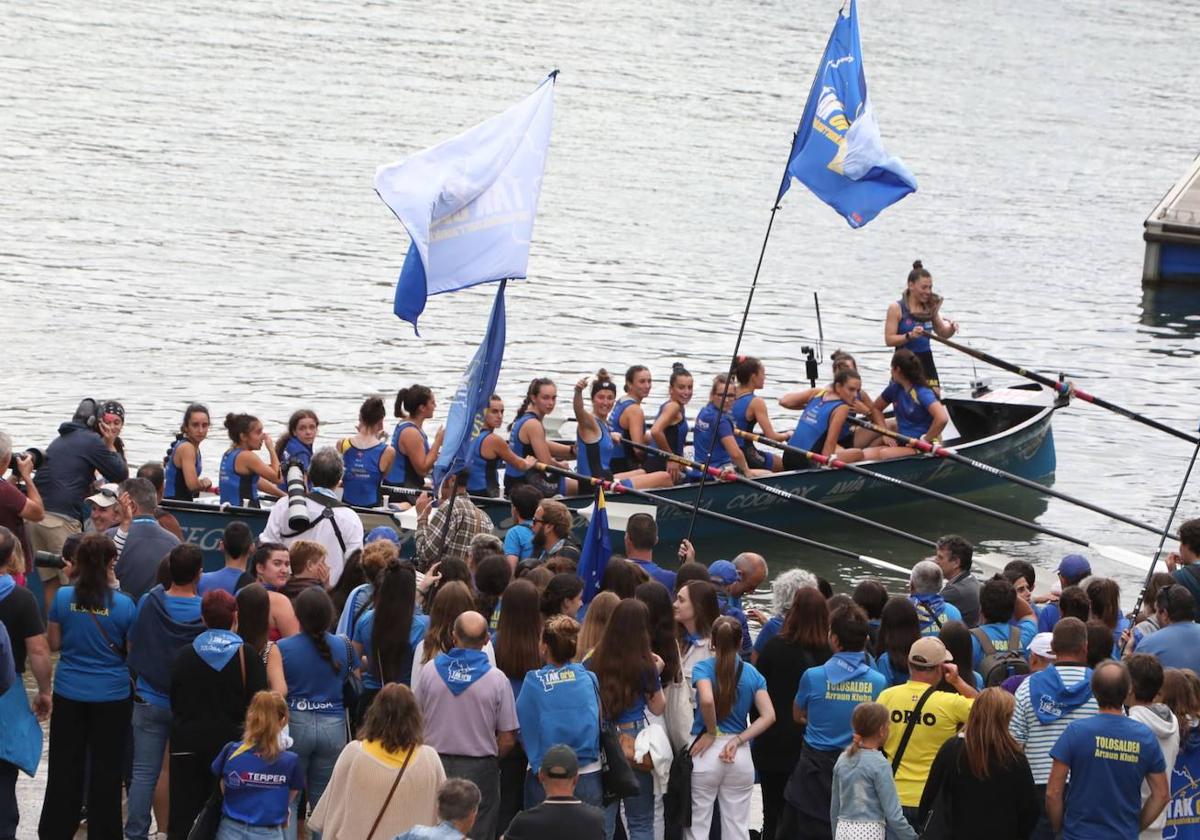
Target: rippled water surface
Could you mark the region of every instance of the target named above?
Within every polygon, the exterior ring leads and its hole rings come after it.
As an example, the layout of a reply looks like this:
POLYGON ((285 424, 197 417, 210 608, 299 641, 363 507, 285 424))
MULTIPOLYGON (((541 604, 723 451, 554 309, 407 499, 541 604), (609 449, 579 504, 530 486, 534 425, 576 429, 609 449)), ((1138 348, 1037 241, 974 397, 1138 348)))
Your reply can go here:
MULTIPOLYGON (((20 446, 45 444, 82 395, 119 396, 129 410, 125 437, 134 460, 161 457, 187 401, 260 414, 273 432, 300 405, 319 410, 325 442, 351 432, 362 396, 419 380, 448 398, 485 325, 491 289, 431 299, 419 338, 390 314, 391 292, 407 243, 401 227, 372 191, 373 170, 475 123, 527 93, 551 68, 560 68, 556 122, 528 278, 509 289, 509 348, 500 388, 511 410, 533 374, 557 376, 562 394, 580 373, 646 362, 659 379, 650 403, 660 403, 670 362, 682 358, 701 380, 725 367, 796 119, 839 4, 783 2, 434 3, 198 2, 170 7, 136 1, 33 2, 0 6, 5 45, 0 52, 0 291, 6 347, 0 422, 20 446)), ((857 232, 800 187, 789 193, 774 227, 743 349, 767 360, 769 397, 801 383, 800 347, 817 335, 811 293, 819 291, 827 343, 856 351, 872 393, 886 376, 881 320, 914 258, 924 260, 968 344, 1049 372, 1066 371, 1093 392, 1191 431, 1196 427, 1200 300, 1193 292, 1142 294, 1142 220, 1196 153, 1200 104, 1179 71, 1193 63, 1195 12, 1185 4, 1075 2, 1058 4, 864 3, 860 13, 868 78, 886 142, 916 173, 921 189, 857 232)), ((1058 488, 1161 524, 1182 476, 1190 446, 1082 403, 1057 414, 1058 488)), ((926 537, 954 529, 983 544, 991 562, 1024 555, 1049 572, 1067 544, 929 506, 900 520, 926 537)), ((1085 538, 1153 551, 1153 537, 1066 505, 999 492, 991 503, 1085 538)), ((844 581, 865 571, 751 537, 701 547, 707 557, 757 545, 777 567, 800 562, 844 581)), ((920 556, 910 546, 831 526, 820 538, 904 562, 920 556)), ((938 358, 947 384, 964 388, 976 373, 968 360, 943 349, 938 358)), ((211 474, 223 445, 214 434, 203 450, 211 474)), ((1137 572, 1097 560, 1131 587, 1137 572)), ((1197 514, 1193 491, 1181 513, 1197 514)))

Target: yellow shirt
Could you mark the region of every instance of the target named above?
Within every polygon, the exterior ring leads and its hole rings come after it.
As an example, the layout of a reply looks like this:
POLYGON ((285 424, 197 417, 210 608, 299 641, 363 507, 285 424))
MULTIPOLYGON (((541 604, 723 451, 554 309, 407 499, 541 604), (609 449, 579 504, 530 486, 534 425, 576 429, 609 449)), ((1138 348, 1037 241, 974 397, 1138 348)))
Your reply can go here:
POLYGON ((410 750, 402 748, 396 752, 390 752, 385 749, 381 742, 368 740, 363 740, 362 745, 363 752, 389 767, 397 769, 401 767, 408 756, 410 750))
MULTIPOLYGON (((894 777, 901 806, 918 807, 934 759, 939 749, 967 720, 973 701, 955 693, 934 691, 921 709, 921 718, 916 724, 903 756, 901 766, 894 777)), ((889 734, 885 749, 889 756, 894 756, 913 710, 930 685, 910 680, 905 684, 884 690, 876 700, 890 710, 889 734)))

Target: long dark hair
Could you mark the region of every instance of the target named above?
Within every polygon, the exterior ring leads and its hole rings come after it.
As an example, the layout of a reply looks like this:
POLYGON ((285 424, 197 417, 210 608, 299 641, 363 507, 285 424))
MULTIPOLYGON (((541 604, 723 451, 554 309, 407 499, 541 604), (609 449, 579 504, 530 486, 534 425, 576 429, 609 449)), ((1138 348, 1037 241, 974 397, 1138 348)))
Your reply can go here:
POLYGON ((516 420, 528 410, 532 404, 534 398, 542 387, 555 384, 552 379, 545 377, 539 377, 533 379, 528 386, 526 394, 520 406, 508 428, 511 429, 516 420))
POLYGON ((729 616, 721 616, 714 625, 712 640, 715 651, 716 663, 715 684, 713 688, 717 719, 721 720, 730 714, 737 695, 737 674, 736 669, 742 638, 741 626, 738 620, 729 616))
POLYGON ((662 683, 672 683, 678 678, 681 669, 675 622, 673 616, 671 596, 665 586, 656 580, 638 585, 635 592, 635 598, 647 605, 649 613, 649 626, 652 651, 660 656, 664 663, 664 668, 661 674, 662 683))
MULTIPOLYGON (((710 638, 714 624, 721 614, 716 589, 709 581, 693 580, 684 584, 694 611, 697 633, 701 638, 710 638)), ((678 628, 679 638, 683 639, 687 631, 681 624, 678 628)))
POLYGON ((489 555, 481 560, 477 566, 474 580, 475 584, 477 602, 476 609, 485 619, 490 620, 501 597, 511 580, 511 568, 503 555, 489 555))
POLYGON ((603 710, 606 718, 612 719, 635 703, 637 695, 644 691, 648 674, 653 672, 654 666, 651 654, 649 630, 649 611, 645 604, 636 599, 627 599, 618 604, 587 666, 598 676, 603 710))
POLYGON ((302 631, 313 642, 321 658, 329 664, 335 673, 339 672, 340 666, 333 658, 325 635, 333 620, 333 606, 329 597, 321 587, 307 587, 296 598, 293 603, 296 616, 302 631))
MULTIPOLYGON (((472 575, 465 561, 455 558, 444 558, 438 566, 438 580, 428 587, 422 599, 422 609, 429 614, 436 602, 436 598, 441 589, 453 582, 459 582, 465 584, 470 591, 472 584, 472 575)), ((468 610, 475 609, 472 605, 468 610)))
POLYGON ((918 615, 915 605, 905 597, 893 597, 887 602, 882 610, 876 652, 877 658, 887 652, 890 666, 893 672, 908 673, 908 656, 910 647, 921 635, 918 615))
POLYGON ((372 634, 373 651, 368 651, 368 657, 373 663, 373 671, 381 682, 387 682, 383 674, 390 675, 392 681, 398 681, 406 663, 411 664, 411 650, 409 640, 415 610, 416 592, 415 570, 409 565, 398 561, 389 565, 381 575, 375 592, 372 634))
POLYGON ((433 396, 430 388, 423 385, 415 384, 405 388, 400 389, 397 394, 394 405, 394 417, 403 419, 411 416, 433 396))
POLYGON ((785 641, 810 649, 828 649, 829 619, 829 611, 827 601, 816 587, 806 586, 797 590, 779 635, 785 641))
POLYGON ((269 636, 270 599, 268 590, 260 583, 252 583, 240 589, 236 596, 238 611, 238 634, 252 650, 260 654, 266 646, 269 636))
POLYGON ((584 585, 583 581, 578 575, 570 573, 559 573, 553 577, 542 592, 540 598, 540 610, 544 618, 549 618, 562 611, 563 602, 576 597, 582 593, 584 585))
POLYGON ((73 580, 74 590, 74 603, 85 610, 101 610, 106 607, 111 597, 108 578, 108 566, 117 556, 116 546, 110 538, 103 534, 94 533, 83 537, 79 544, 74 557, 75 576, 73 580))
MULTIPOLYGON (((963 622, 948 619, 942 626, 937 637, 942 641, 958 669, 961 677, 970 685, 974 685, 973 648, 970 631, 963 622)), ((954 692, 957 691, 944 680, 939 685, 939 690, 954 692)))
POLYGON ((911 350, 900 348, 894 352, 890 363, 892 368, 898 368, 903 376, 908 380, 912 387, 928 387, 928 382, 920 359, 911 350))
POLYGON ((452 581, 441 588, 433 600, 432 607, 428 612, 430 621, 425 637, 423 651, 425 661, 432 661, 437 654, 449 651, 453 646, 453 626, 459 615, 474 608, 474 599, 468 585, 460 581, 452 581))
POLYGON ((511 582, 505 590, 503 596, 503 607, 500 612, 494 645, 496 666, 512 680, 522 680, 527 672, 539 668, 542 663, 539 646, 542 630, 542 614, 539 608, 539 596, 536 586, 525 580, 519 579, 511 582))
POLYGON ((291 439, 295 436, 299 423, 305 419, 312 419, 319 427, 320 422, 316 413, 310 409, 300 409, 292 413, 289 418, 286 432, 281 435, 274 445, 278 457, 283 461, 286 448, 291 439))

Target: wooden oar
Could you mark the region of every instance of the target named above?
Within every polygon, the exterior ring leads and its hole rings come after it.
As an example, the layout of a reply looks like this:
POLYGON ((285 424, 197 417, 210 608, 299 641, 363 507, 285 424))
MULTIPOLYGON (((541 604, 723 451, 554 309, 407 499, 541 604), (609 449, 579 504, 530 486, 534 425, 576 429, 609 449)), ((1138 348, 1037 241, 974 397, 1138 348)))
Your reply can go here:
POLYGON ((852 551, 823 543, 801 536, 703 508, 695 508, 689 503, 675 500, 603 479, 587 476, 552 465, 538 462, 533 467, 541 471, 569 477, 583 484, 602 487, 605 491, 643 498, 655 504, 661 504, 689 511, 695 510, 699 515, 804 545, 906 575, 910 574, 910 569, 877 558, 858 554, 852 551))
MULTIPOLYGON (((951 449, 902 434, 896 431, 880 427, 852 415, 847 418, 851 423, 915 447, 925 454, 946 458, 1053 497, 1160 536, 1165 533, 1159 528, 1073 496, 1040 483, 968 457, 951 449)), ((1169 533, 1165 536, 1178 540, 1178 535, 1169 533)))
POLYGON ((1200 444, 1199 438, 1141 414, 1092 395, 1076 386, 1071 386, 986 353, 965 346, 947 338, 943 338, 931 332, 926 334, 928 337, 979 360, 1024 377, 1053 389, 1060 394, 1068 394, 1158 430, 1194 444, 1200 444))

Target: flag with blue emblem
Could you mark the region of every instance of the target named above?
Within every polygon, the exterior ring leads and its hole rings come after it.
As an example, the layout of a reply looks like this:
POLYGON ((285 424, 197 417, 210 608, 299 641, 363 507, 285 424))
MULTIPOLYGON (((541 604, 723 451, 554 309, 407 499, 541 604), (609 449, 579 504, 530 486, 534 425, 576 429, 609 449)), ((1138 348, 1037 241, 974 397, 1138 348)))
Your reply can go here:
POLYGON ((840 12, 818 69, 794 140, 788 166, 777 198, 782 199, 794 178, 805 184, 815 195, 835 209, 854 229, 865 225, 885 208, 917 189, 916 181, 904 163, 884 149, 879 127, 870 103, 863 65, 855 1, 851 0, 848 16, 840 12))
POLYGON ((504 279, 526 277, 532 232, 549 144, 553 115, 555 70, 528 98, 464 133, 391 165, 379 167, 374 178, 376 191, 404 226, 412 239, 395 290, 394 313, 415 327, 429 296, 504 279))
POLYGON ((503 358, 506 336, 506 322, 504 294, 507 281, 502 281, 496 295, 485 336, 466 370, 450 405, 442 446, 434 468, 433 482, 435 487, 440 487, 443 477, 457 473, 467 467, 472 442, 483 426, 483 414, 496 387, 503 358))
POLYGON ((577 569, 577 573, 584 583, 583 596, 583 604, 589 604, 599 591, 604 572, 612 553, 604 491, 598 486, 594 507, 584 540, 577 569))

